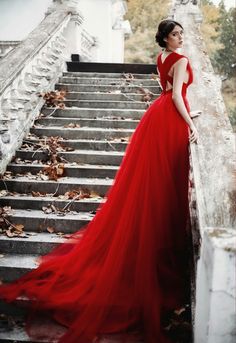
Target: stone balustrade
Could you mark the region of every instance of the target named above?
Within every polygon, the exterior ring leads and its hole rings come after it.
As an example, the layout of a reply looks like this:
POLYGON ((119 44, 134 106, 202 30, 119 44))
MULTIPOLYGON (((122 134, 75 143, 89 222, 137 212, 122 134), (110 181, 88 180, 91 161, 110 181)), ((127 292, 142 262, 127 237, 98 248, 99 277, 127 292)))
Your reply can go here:
POLYGON ((92 36, 81 27, 83 19, 76 7, 73 7, 73 1, 61 1, 55 3, 49 8, 45 18, 29 36, 14 49, 8 53, 7 58, 0 59, 0 175, 4 172, 7 166, 14 154, 16 149, 22 144, 23 137, 27 134, 44 101, 42 97, 39 97, 40 93, 53 89, 56 82, 66 68, 66 60, 70 59, 72 53, 79 53, 84 60, 89 61, 93 57, 94 49, 94 40, 92 36))
POLYGON ((20 41, 0 41, 0 58, 4 57, 5 55, 13 49, 20 44, 20 41))
POLYGON ((95 61, 96 59, 96 51, 98 42, 96 41, 95 37, 91 35, 84 29, 82 29, 81 36, 81 61, 91 61, 91 60, 95 61))

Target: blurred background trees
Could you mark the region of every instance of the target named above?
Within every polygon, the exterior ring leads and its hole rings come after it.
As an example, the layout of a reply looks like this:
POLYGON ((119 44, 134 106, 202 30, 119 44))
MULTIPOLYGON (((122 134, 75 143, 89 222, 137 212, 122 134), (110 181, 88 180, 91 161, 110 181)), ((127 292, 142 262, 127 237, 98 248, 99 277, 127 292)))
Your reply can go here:
POLYGON ((214 5, 210 0, 201 0, 201 8, 203 16, 203 21, 201 28, 202 35, 206 43, 206 49, 208 53, 215 71, 220 75, 222 82, 222 92, 232 126, 236 131, 236 105, 235 101, 236 97, 236 8, 231 8, 227 11, 224 4, 224 1, 221 1, 218 6, 214 5))
POLYGON ((133 33, 125 42, 125 62, 130 63, 155 63, 157 53, 161 50, 155 41, 155 36, 159 22, 163 19, 166 18, 169 12, 170 8, 171 0, 127 0, 128 10, 126 17, 130 22, 133 33))

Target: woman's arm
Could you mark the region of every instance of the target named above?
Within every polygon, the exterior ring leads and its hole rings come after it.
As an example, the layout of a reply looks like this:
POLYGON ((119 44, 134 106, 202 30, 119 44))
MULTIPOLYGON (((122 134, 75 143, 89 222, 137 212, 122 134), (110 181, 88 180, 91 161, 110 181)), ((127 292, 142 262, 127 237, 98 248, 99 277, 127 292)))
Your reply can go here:
POLYGON ((182 116, 189 126, 190 130, 192 131, 190 137, 190 142, 193 142, 198 140, 198 134, 193 122, 186 108, 182 95, 182 88, 185 76, 186 69, 188 61, 187 58, 181 58, 180 60, 175 63, 174 67, 173 82, 172 99, 175 105, 181 116, 182 116))

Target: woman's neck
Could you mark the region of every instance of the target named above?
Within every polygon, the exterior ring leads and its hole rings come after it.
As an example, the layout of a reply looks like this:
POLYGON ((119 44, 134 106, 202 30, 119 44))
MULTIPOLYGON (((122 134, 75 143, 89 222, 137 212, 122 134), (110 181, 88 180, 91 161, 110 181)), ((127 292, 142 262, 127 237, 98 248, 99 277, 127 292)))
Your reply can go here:
POLYGON ((164 51, 169 52, 174 52, 178 49, 173 49, 166 47, 164 51))

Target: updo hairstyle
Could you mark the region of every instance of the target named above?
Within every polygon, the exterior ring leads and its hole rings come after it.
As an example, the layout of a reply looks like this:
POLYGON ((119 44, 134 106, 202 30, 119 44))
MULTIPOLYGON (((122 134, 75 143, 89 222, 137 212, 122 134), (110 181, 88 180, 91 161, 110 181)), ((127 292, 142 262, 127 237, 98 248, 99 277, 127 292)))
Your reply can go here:
POLYGON ((158 30, 155 37, 156 42, 158 43, 160 47, 164 48, 166 47, 166 43, 164 40, 174 28, 177 25, 181 27, 183 29, 182 25, 174 20, 167 19, 161 21, 158 27, 158 30))

